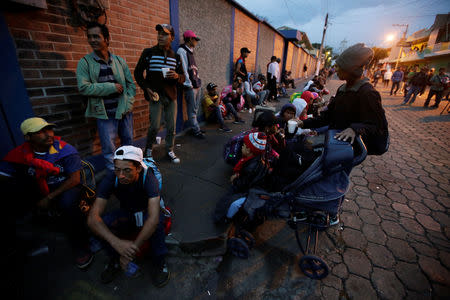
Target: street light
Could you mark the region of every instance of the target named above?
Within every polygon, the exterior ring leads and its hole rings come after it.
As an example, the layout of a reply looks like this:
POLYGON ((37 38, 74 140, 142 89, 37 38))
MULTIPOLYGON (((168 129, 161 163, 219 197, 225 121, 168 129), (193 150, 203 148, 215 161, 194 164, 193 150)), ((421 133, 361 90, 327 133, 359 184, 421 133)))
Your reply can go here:
POLYGON ((386 36, 386 41, 389 42, 393 41, 395 37, 394 34, 390 34, 386 36))

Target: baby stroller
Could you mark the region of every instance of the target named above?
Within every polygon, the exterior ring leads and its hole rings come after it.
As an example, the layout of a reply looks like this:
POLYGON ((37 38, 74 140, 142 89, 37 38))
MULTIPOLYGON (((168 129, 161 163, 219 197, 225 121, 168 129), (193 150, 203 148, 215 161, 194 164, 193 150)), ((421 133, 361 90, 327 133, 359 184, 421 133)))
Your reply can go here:
MULTIPOLYGON (((363 162, 368 154, 366 148, 360 137, 356 138, 353 146, 348 142, 340 141, 334 138, 335 134, 340 130, 328 130, 313 146, 315 151, 320 151, 320 155, 315 160, 296 180, 284 188, 281 192, 271 193, 258 189, 250 190, 246 200, 242 205, 239 212, 245 216, 247 224, 258 223, 257 218, 282 218, 287 220, 287 224, 294 230, 297 243, 304 256, 299 260, 299 267, 305 275, 313 279, 323 279, 329 274, 329 268, 325 261, 316 255, 318 250, 319 232, 324 230, 338 221, 337 217, 342 203, 349 186, 349 177, 353 167, 363 162), (302 224, 307 226, 307 240, 305 248, 300 239, 298 229, 302 224)), ((228 249, 233 255, 243 258, 248 258, 249 250, 254 244, 254 239, 244 226, 235 221, 227 242, 228 249)))

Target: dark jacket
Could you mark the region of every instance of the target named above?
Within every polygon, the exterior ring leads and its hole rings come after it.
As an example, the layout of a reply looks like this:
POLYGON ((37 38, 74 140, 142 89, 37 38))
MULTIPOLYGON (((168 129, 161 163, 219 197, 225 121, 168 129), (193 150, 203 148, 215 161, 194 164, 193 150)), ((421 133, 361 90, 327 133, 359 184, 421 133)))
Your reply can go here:
POLYGON ((238 193, 247 192, 250 188, 259 187, 265 187, 265 181, 270 170, 267 163, 265 163, 261 156, 256 156, 245 163, 242 168, 238 177, 232 183, 234 191, 238 193))
POLYGON ((426 86, 428 81, 427 78, 427 74, 426 74, 423 72, 419 72, 415 74, 414 75, 411 80, 411 83, 413 86, 424 87, 426 86))
POLYGON ((373 140, 373 136, 384 136, 388 135, 388 125, 386 120, 385 113, 381 103, 381 99, 380 95, 366 79, 362 79, 352 87, 348 89, 343 85, 339 88, 336 96, 332 98, 326 110, 322 111, 319 117, 305 120, 303 128, 316 128, 328 126, 332 129, 342 129, 351 128, 359 135, 360 135, 366 144, 373 140))
POLYGON ((150 98, 147 93, 146 88, 148 88, 159 93, 159 94, 163 93, 171 99, 171 100, 176 101, 177 95, 177 83, 182 84, 185 80, 179 56, 170 48, 166 52, 157 45, 153 47, 144 49, 135 68, 134 74, 137 84, 143 89, 145 98, 148 102, 150 98), (178 74, 178 79, 164 79, 161 68, 166 67, 176 71, 178 74), (146 77, 143 76, 144 70, 146 71, 146 77))

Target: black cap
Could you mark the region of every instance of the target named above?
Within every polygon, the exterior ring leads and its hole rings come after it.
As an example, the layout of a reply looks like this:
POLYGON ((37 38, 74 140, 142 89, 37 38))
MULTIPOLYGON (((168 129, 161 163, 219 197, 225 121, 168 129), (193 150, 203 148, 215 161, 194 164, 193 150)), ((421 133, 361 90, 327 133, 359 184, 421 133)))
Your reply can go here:
POLYGON ((245 48, 241 48, 240 52, 243 53, 251 53, 251 52, 248 48, 244 47, 245 48))
POLYGON ((155 28, 158 31, 163 31, 167 33, 172 35, 173 36, 175 35, 173 27, 169 24, 157 24, 155 28))
POLYGON ((207 86, 207 90, 211 90, 216 87, 218 86, 214 83, 210 82, 207 86))

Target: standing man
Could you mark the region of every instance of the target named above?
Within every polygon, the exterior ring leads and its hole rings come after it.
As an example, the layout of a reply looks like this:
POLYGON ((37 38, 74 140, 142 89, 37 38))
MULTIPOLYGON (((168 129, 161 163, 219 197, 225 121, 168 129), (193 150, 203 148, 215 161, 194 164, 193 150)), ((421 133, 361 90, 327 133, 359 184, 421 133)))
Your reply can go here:
POLYGON ((307 72, 307 68, 308 70, 306 63, 305 63, 303 67, 304 76, 306 79, 308 75, 307 72))
POLYGON ((103 155, 108 169, 113 169, 113 152, 115 148, 114 140, 118 134, 122 145, 131 145, 133 141, 133 122, 132 111, 136 89, 134 82, 129 69, 124 59, 109 52, 108 48, 109 44, 109 30, 105 25, 94 22, 87 25, 87 38, 93 52, 83 57, 78 63, 76 75, 77 75, 78 90, 83 95, 88 97, 88 101, 85 116, 96 118, 99 136, 103 155))
POLYGON ((392 83, 390 94, 392 97, 392 94, 396 95, 397 91, 398 91, 400 86, 400 82, 402 82, 404 75, 402 70, 400 69, 402 68, 398 68, 392 75, 391 79, 392 83), (395 87, 395 92, 394 90, 395 87))
POLYGON ((159 183, 154 174, 152 169, 147 167, 143 160, 142 149, 132 146, 123 146, 116 150, 114 156, 114 172, 109 172, 101 182, 97 190, 97 197, 89 213, 88 220, 88 225, 93 232, 107 243, 107 250, 111 260, 101 275, 102 283, 108 283, 114 280, 116 276, 120 274, 120 265, 125 271, 129 264, 134 261, 141 247, 146 241, 150 241, 153 266, 152 273, 152 279, 155 286, 160 287, 168 282, 170 275, 165 259, 168 251, 165 242, 165 237, 163 216, 160 212, 160 198, 159 183), (113 193, 120 202, 120 208, 111 212, 104 214, 108 199, 113 193))
POLYGON ((409 89, 402 104, 402 105, 406 105, 407 104, 412 105, 414 102, 417 96, 427 84, 426 75, 426 69, 421 67, 420 72, 415 73, 411 79, 409 89), (411 101, 410 102, 411 95, 412 97, 411 101))
POLYGON ((443 92, 445 88, 446 79, 445 76, 445 68, 440 68, 438 73, 431 77, 430 82, 431 86, 426 100, 424 104, 424 107, 428 107, 429 104, 432 97, 435 96, 435 104, 431 107, 436 108, 438 108, 440 102, 442 97, 443 92))
POLYGON ((273 100, 271 99, 277 100, 277 77, 276 77, 278 73, 278 65, 276 56, 272 56, 270 64, 268 66, 268 87, 270 92, 269 95, 269 101, 273 100))
POLYGON ((248 81, 248 75, 245 63, 245 60, 251 52, 248 48, 244 47, 245 48, 241 48, 240 51, 241 56, 237 59, 235 66, 234 78, 240 77, 243 78, 244 81, 248 81))
POLYGON ((197 120, 197 116, 201 95, 200 91, 201 85, 201 80, 198 76, 198 68, 194 58, 193 51, 200 39, 195 34, 192 30, 188 30, 183 33, 184 43, 180 47, 177 52, 180 57, 184 74, 186 79, 183 84, 184 90, 184 95, 187 105, 188 121, 193 131, 194 138, 204 139, 205 137, 201 130, 197 120))
POLYGON ((161 116, 164 115, 166 128, 165 147, 168 156, 173 163, 180 163, 180 159, 174 154, 175 134, 175 128, 177 109, 177 84, 181 84, 185 82, 185 78, 181 64, 180 57, 171 49, 171 44, 174 39, 174 30, 172 26, 168 24, 158 24, 156 27, 158 44, 150 48, 144 49, 136 66, 134 74, 137 83, 143 89, 145 98, 149 102, 150 118, 150 126, 148 130, 146 145, 144 154, 147 158, 152 155, 152 147, 160 127, 161 116), (145 70, 147 77, 142 76, 145 70))
MULTIPOLYGON (((87 268, 92 261, 93 255, 89 248, 88 232, 79 206, 83 189, 80 184, 81 157, 75 148, 54 135, 54 125, 41 118, 34 117, 24 120, 21 124, 20 128, 24 136, 25 142, 12 150, 0 161, 0 185, 4 195, 11 195, 10 201, 3 201, 3 207, 5 214, 2 219, 7 221, 7 228, 17 220, 11 220, 16 216, 21 217, 28 214, 37 208, 46 211, 60 213, 63 228, 73 249, 76 266, 81 269, 87 268)), ((14 240, 5 239, 9 242, 14 242, 14 240)))

